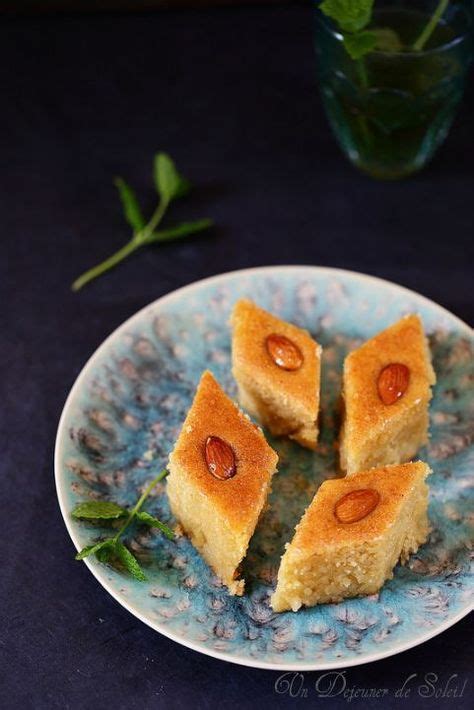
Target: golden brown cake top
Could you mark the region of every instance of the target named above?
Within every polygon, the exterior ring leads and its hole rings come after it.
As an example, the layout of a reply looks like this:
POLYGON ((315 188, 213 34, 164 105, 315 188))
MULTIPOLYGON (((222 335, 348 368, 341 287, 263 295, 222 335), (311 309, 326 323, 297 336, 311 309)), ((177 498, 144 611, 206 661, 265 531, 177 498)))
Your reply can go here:
POLYGON ((316 416, 318 409, 321 347, 311 337, 308 331, 280 319, 257 306, 251 300, 241 299, 235 303, 231 318, 233 330, 232 352, 234 373, 251 377, 257 384, 286 394, 316 416))
POLYGON ((344 364, 344 394, 346 413, 346 435, 353 440, 360 434, 365 443, 368 433, 374 427, 379 426, 392 417, 402 414, 421 401, 428 402, 431 397, 430 385, 434 384, 436 378, 431 363, 429 351, 421 320, 418 315, 408 315, 369 340, 359 348, 348 355, 344 364))
POLYGON ((422 462, 414 462, 371 469, 353 476, 340 479, 327 480, 321 485, 297 528, 292 544, 292 548, 297 548, 304 552, 315 550, 318 545, 328 545, 344 543, 350 544, 373 538, 381 534, 395 522, 404 502, 418 485, 430 472, 428 465, 422 462))
POLYGON ((230 521, 240 529, 245 528, 249 519, 255 520, 255 510, 259 511, 267 493, 267 486, 276 468, 278 456, 268 444, 262 432, 236 405, 224 392, 209 371, 205 371, 202 376, 191 407, 188 413, 170 459, 173 469, 173 474, 179 471, 184 486, 190 481, 199 488, 202 494, 211 498, 217 508, 227 516, 230 521), (216 476, 231 476, 222 479, 216 476))

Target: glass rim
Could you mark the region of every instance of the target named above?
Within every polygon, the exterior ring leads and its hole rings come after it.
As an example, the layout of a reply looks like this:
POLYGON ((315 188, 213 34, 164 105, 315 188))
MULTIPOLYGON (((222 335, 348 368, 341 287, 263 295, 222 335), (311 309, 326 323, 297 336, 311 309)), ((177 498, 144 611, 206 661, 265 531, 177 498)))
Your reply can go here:
MULTIPOLYGON (((463 32, 458 34, 451 40, 436 47, 428 49, 423 49, 419 51, 387 51, 376 49, 371 50, 369 54, 400 59, 401 58, 414 59, 412 58, 423 57, 432 54, 440 54, 454 48, 459 44, 467 39, 472 30, 473 21, 470 12, 469 14, 463 6, 462 11, 467 20, 467 29, 463 32)), ((330 19, 325 16, 318 6, 316 6, 317 15, 321 23, 328 32, 340 42, 343 40, 343 35, 335 26, 330 19)))

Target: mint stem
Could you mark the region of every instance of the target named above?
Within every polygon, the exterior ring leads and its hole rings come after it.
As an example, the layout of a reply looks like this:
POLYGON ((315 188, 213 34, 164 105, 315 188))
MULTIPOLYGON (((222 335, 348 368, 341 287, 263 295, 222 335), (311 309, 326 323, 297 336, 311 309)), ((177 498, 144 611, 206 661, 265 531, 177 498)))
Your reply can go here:
MULTIPOLYGON (((365 106, 366 98, 366 93, 369 86, 366 64, 364 58, 359 58, 356 62, 356 70, 358 75, 360 87, 361 87, 363 95, 363 103, 365 106)), ((366 116, 360 113, 359 113, 357 117, 363 140, 367 149, 370 148, 372 141, 367 122, 366 116)))
POLYGON ((449 3, 449 0, 440 0, 434 12, 429 21, 415 42, 412 47, 414 51, 421 51, 431 36, 449 3))
POLYGON ((74 281, 71 287, 73 291, 77 291, 90 281, 98 277, 122 261, 140 246, 140 241, 134 237, 120 249, 101 263, 93 267, 85 272, 74 281))
POLYGON ((128 242, 120 249, 101 263, 88 270, 76 279, 73 283, 71 287, 73 291, 77 291, 90 281, 98 277, 115 266, 122 261, 134 251, 144 244, 161 221, 169 204, 168 200, 161 200, 158 206, 147 225, 141 230, 135 233, 132 239, 128 242))
POLYGON ((131 511, 127 519, 122 527, 118 532, 113 539, 116 543, 119 538, 124 532, 130 524, 134 518, 136 514, 140 509, 150 493, 152 489, 156 486, 158 482, 165 478, 168 474, 168 470, 163 469, 151 483, 147 487, 131 511))
POLYGON ((365 62, 363 58, 359 58, 356 62, 357 70, 359 76, 360 84, 361 88, 367 89, 369 85, 366 67, 365 62))
POLYGON ((169 202, 163 199, 162 199, 147 225, 145 227, 140 234, 143 240, 144 241, 155 229, 161 221, 164 215, 169 204, 169 202))

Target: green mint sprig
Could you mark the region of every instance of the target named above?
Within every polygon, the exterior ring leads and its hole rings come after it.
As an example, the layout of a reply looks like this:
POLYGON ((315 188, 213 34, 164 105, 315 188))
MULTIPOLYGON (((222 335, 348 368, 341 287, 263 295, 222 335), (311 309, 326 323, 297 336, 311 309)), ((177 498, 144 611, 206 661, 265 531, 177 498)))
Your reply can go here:
POLYGON ((147 245, 180 239, 209 228, 213 225, 212 220, 206 218, 190 222, 183 222, 168 228, 157 230, 168 208, 173 201, 187 194, 191 188, 190 183, 178 171, 172 159, 165 153, 161 152, 155 156, 153 176, 156 190, 160 198, 159 203, 148 223, 144 218, 134 190, 121 178, 115 178, 115 183, 121 200, 125 218, 133 231, 133 236, 124 246, 104 261, 88 270, 76 279, 72 285, 72 290, 77 291, 89 282, 101 275, 115 266, 136 250, 147 245))
MULTIPOLYGON (((321 11, 337 23, 343 34, 343 43, 350 56, 355 60, 359 59, 369 52, 375 49, 387 52, 397 52, 402 51, 403 45, 397 33, 392 28, 375 28, 370 30, 366 29, 372 18, 374 0, 324 0, 320 4, 321 11)), ((426 43, 432 34, 449 4, 449 0, 439 0, 438 4, 424 29, 411 47, 412 51, 422 51, 426 43)))
POLYGON ((168 471, 162 470, 158 475, 147 487, 133 508, 129 510, 112 502, 102 501, 89 501, 78 504, 72 511, 72 516, 77 519, 86 520, 115 520, 126 516, 125 522, 114 536, 106 538, 84 548, 76 554, 75 559, 80 560, 94 554, 98 560, 104 563, 113 563, 117 561, 137 580, 143 581, 147 579, 136 558, 120 540, 126 530, 133 521, 158 529, 169 539, 174 539, 174 533, 169 527, 150 514, 140 509, 157 483, 166 477, 168 471))

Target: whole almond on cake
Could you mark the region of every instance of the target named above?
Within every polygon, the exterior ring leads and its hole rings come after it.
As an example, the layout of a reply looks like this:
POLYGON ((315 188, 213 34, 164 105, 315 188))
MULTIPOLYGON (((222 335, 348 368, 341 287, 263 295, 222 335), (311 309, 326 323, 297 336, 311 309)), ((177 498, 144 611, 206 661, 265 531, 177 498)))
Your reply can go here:
POLYGON ((206 371, 202 376, 192 404, 169 460, 167 486, 167 493, 173 513, 192 542, 215 572, 228 587, 231 594, 243 594, 245 580, 239 579, 238 567, 244 557, 270 490, 271 479, 276 470, 278 456, 267 443, 262 433, 223 391, 210 372, 206 371))
POLYGON ((280 564, 276 590, 271 599, 272 608, 277 612, 329 602, 337 602, 345 598, 376 593, 393 574, 393 569, 400 559, 402 563, 426 541, 428 533, 427 505, 428 501, 428 487, 424 479, 431 471, 425 463, 417 462, 372 469, 350 477, 324 481, 296 528, 292 542, 287 547, 280 564))
POLYGON ((311 337, 307 331, 276 317, 257 306, 250 300, 242 299, 235 304, 231 318, 233 331, 232 344, 232 362, 233 374, 238 384, 239 400, 243 408, 253 415, 276 436, 288 436, 306 448, 315 449, 318 436, 318 422, 321 348, 311 337))
POLYGON ((347 356, 344 363, 343 382, 343 398, 344 412, 340 440, 340 468, 350 474, 379 465, 400 463, 412 459, 428 439, 428 405, 432 395, 431 388, 436 379, 431 363, 430 353, 420 318, 416 315, 408 315, 375 336, 347 356))

